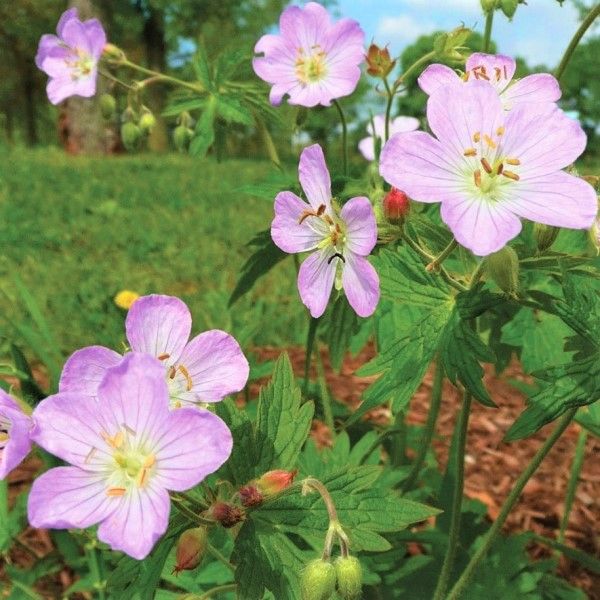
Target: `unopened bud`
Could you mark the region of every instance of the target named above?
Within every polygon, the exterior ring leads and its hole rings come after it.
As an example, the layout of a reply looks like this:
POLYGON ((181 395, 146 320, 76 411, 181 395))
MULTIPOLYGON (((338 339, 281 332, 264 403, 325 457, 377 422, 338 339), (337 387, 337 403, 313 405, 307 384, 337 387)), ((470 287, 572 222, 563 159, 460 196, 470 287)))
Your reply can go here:
POLYGON ((496 9, 498 0, 481 0, 481 6, 484 13, 488 13, 496 9))
POLYGON ((520 0, 500 0, 500 7, 505 16, 512 19, 516 11, 520 0))
POLYGON ((240 499, 242 505, 247 508, 255 507, 260 505, 264 502, 264 497, 260 490, 254 484, 248 484, 250 485, 243 486, 238 492, 240 499))
POLYGON ((297 469, 290 471, 280 469, 270 471, 261 476, 256 483, 257 488, 266 496, 271 496, 280 493, 292 484, 297 473, 297 469))
POLYGON ((110 120, 114 118, 116 111, 116 99, 110 94, 101 94, 99 101, 100 109, 102 116, 105 120, 110 120))
POLYGON ((206 527, 199 527, 186 530, 181 535, 178 541, 176 551, 176 564, 173 570, 173 574, 177 574, 184 570, 192 570, 198 566, 202 560, 208 544, 208 535, 206 527))
POLYGON ((114 303, 120 308, 125 310, 129 310, 135 301, 140 297, 138 293, 130 290, 123 290, 118 292, 114 298, 114 303))
POLYGON ((139 123, 140 128, 144 133, 148 133, 152 130, 156 123, 156 119, 153 114, 149 111, 144 111, 140 118, 139 123))
POLYGON ((519 260, 516 252, 511 246, 506 246, 499 251, 489 255, 485 259, 487 272, 501 290, 510 296, 516 296, 519 284, 519 260))
POLYGON ((538 223, 534 223, 534 234, 536 241, 538 250, 541 252, 548 250, 556 240, 560 232, 560 228, 538 223))
POLYGON ((441 58, 461 62, 464 60, 464 55, 467 50, 465 44, 471 34, 471 30, 461 26, 447 33, 440 33, 434 38, 433 49, 440 59, 441 58))
POLYGON ((130 121, 124 123, 121 127, 121 138, 125 147, 129 151, 133 151, 137 149, 142 136, 142 131, 138 125, 130 121))
POLYGON ((329 562, 322 559, 315 559, 307 564, 301 575, 301 588, 302 600, 328 600, 334 595, 336 584, 336 571, 334 566, 329 562))
POLYGON ((380 48, 375 44, 371 44, 368 49, 366 56, 365 56, 367 64, 367 74, 384 79, 393 69, 396 63, 396 60, 392 60, 388 48, 380 48))
POLYGON ((340 557, 335 560, 335 568, 337 580, 337 588, 342 600, 359 600, 362 590, 362 568, 358 559, 353 556, 340 557))
POLYGON ((176 148, 181 152, 186 151, 194 131, 183 125, 179 125, 174 129, 173 136, 173 140, 176 148))
POLYGON ((393 187, 385 196, 383 200, 383 211, 385 217, 389 223, 397 225, 402 225, 410 210, 410 202, 407 195, 402 191, 393 187))
POLYGON ((103 57, 112 60, 121 60, 125 59, 125 53, 119 48, 115 45, 110 43, 106 43, 103 49, 103 57))
POLYGON ((226 528, 231 528, 245 520, 245 512, 241 507, 228 503, 219 501, 213 505, 210 512, 213 518, 226 528))

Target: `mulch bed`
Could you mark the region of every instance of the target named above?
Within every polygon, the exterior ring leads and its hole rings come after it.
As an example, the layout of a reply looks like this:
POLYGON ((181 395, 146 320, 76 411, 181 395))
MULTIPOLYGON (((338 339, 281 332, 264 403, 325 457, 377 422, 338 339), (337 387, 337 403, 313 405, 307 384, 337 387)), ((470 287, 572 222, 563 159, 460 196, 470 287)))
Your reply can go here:
MULTIPOLYGON (((470 417, 466 462, 466 494, 481 501, 487 506, 489 519, 493 520, 516 478, 551 430, 550 425, 528 439, 508 444, 502 442, 503 435, 525 407, 524 396, 506 381, 511 378, 527 382, 516 363, 499 378, 488 369, 485 382, 499 408, 491 409, 475 403, 470 417)), ((563 511, 566 488, 579 430, 579 425, 571 425, 557 443, 526 487, 522 497, 507 521, 504 532, 531 531, 555 539, 563 511)), ((600 440, 590 435, 587 442, 585 460, 566 536, 566 543, 600 558, 600 440)), ((327 356, 323 353, 329 387, 336 399, 354 408, 360 403, 361 394, 373 379, 356 377, 355 370, 373 356, 373 349, 369 347, 356 358, 348 357, 339 374, 331 372, 327 356)), ((446 382, 434 446, 442 469, 447 459, 448 447, 461 397, 460 392, 446 382)), ((11 562, 24 569, 32 564, 32 554, 42 557, 53 551, 53 545, 47 531, 28 529, 20 537, 21 544, 13 546, 9 558, 11 562)), ((577 563, 562 558, 559 573, 573 584, 586 592, 591 600, 600 600, 600 577, 581 568, 577 563)), ((408 420, 412 424, 423 424, 427 416, 432 380, 430 372, 411 401, 408 420)), ((13 500, 17 493, 30 483, 40 466, 36 458, 30 458, 10 475, 9 499, 13 500)), ((68 568, 54 576, 46 578, 37 589, 48 599, 60 598, 63 590, 73 583, 74 577, 68 568)), ((303 374, 304 352, 303 348, 291 348, 289 352, 296 374, 303 374)), ((329 434, 324 423, 314 422, 313 435, 320 444, 328 444, 329 434)), ((391 414, 384 407, 365 416, 382 425, 389 423, 391 414)), ((255 351, 262 360, 276 358, 282 350, 278 348, 260 348, 255 351)), ((532 557, 536 559, 550 556, 550 550, 534 543, 531 548, 532 557)), ((3 568, 0 561, 0 599, 2 595, 3 568)), ((258 393, 258 384, 253 384, 251 393, 258 393)))

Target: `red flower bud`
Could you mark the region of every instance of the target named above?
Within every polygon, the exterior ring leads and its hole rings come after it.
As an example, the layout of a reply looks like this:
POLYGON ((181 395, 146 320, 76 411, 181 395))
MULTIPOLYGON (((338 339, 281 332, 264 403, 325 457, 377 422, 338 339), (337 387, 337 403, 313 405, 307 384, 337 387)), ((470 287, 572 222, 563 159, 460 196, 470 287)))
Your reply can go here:
POLYGON ((210 510, 213 518, 226 528, 231 528, 245 520, 245 512, 241 507, 225 502, 216 502, 210 510))
POLYGON ((391 224, 402 224, 410 209, 410 203, 407 195, 402 191, 393 187, 386 195, 383 200, 383 211, 386 218, 391 224))
POLYGON ((266 473, 259 478, 256 482, 256 486, 260 492, 267 496, 278 494, 287 488, 292 484, 297 473, 297 470, 288 471, 284 470, 274 470, 266 473))
POLYGON ((247 508, 258 506, 263 502, 264 498, 262 493, 254 484, 249 484, 244 486, 238 491, 242 505, 247 508))
POLYGON ((392 70, 396 64, 396 60, 392 60, 388 48, 380 48, 375 44, 371 44, 365 56, 368 68, 367 69, 367 73, 375 77, 385 78, 392 70))
POLYGON ((192 570, 200 564, 207 546, 207 530, 204 526, 184 531, 179 538, 176 551, 176 564, 172 572, 176 575, 185 570, 192 570))

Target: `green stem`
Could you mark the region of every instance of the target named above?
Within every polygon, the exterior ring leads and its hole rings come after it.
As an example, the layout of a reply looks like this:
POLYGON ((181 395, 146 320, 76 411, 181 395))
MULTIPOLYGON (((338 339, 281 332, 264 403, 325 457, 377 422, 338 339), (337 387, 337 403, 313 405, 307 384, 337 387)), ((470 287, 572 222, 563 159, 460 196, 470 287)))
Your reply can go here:
POLYGON ((458 245, 458 243, 454 237, 452 240, 440 254, 429 263, 426 267, 428 271, 437 271, 443 262, 454 250, 458 245))
POLYGON ((441 362, 437 361, 431 395, 431 399, 427 421, 421 437, 418 450, 411 471, 402 486, 402 492, 405 493, 411 490, 417 481, 420 473, 423 466, 435 432, 436 425, 440 410, 441 404, 443 386, 444 372, 441 362))
POLYGON ((220 552, 216 548, 208 543, 207 548, 208 553, 212 555, 216 559, 223 564, 230 570, 235 573, 235 568, 233 564, 220 552))
POLYGON ((186 492, 177 492, 176 495, 181 499, 186 501, 196 508, 200 510, 205 510, 209 508, 209 504, 203 499, 195 497, 190 494, 186 492))
POLYGON ((214 525, 214 521, 206 519, 195 513, 182 502, 176 495, 172 495, 171 499, 178 511, 192 522, 198 525, 202 525, 207 526, 214 525))
POLYGON ((215 587, 200 595, 192 596, 193 600, 209 600, 216 594, 232 591, 235 591, 237 588, 237 584, 234 583, 230 584, 226 584, 215 587))
MULTIPOLYGON (((452 574, 458 547, 461 519, 461 513, 464 489, 464 469, 467 431, 472 399, 471 392, 465 391, 462 406, 455 426, 457 435, 455 475, 450 521, 448 544, 441 571, 432 600, 443 600, 452 574)), ((448 465, 447 469, 451 469, 451 465, 448 465)))
POLYGON ((578 483, 585 456, 585 449, 588 435, 586 430, 582 429, 579 434, 576 447, 566 494, 564 511, 557 540, 560 544, 564 543, 566 529, 568 525, 578 483))
POLYGON ((345 115, 341 105, 337 100, 332 100, 339 114, 342 127, 342 149, 343 171, 344 175, 348 177, 348 155, 347 132, 347 123, 345 115))
POLYGON ((486 18, 482 50, 484 53, 488 53, 490 49, 492 28, 493 22, 494 13, 494 9, 490 9, 487 13, 486 18))
POLYGON ((485 267, 485 260, 480 260, 472 274, 470 280, 469 284, 469 288, 473 288, 479 281, 483 275, 485 267))
POLYGON ((104 565, 102 557, 99 550, 97 549, 95 541, 87 544, 85 550, 90 572, 94 581, 93 585, 97 593, 98 600, 105 600, 106 598, 105 592, 106 582, 104 578, 104 565))
POLYGON ((571 40, 555 72, 555 77, 559 80, 562 78, 575 50, 584 34, 593 23, 596 18, 600 15, 600 2, 594 7, 593 7, 583 21, 571 40))
POLYGON ((335 429, 332 406, 331 396, 327 387, 327 386, 322 358, 318 347, 316 352, 317 366, 317 372, 320 390, 320 395, 323 413, 324 421, 327 426, 333 435, 335 433, 335 429))
POLYGON ((538 468, 545 457, 569 425, 577 412, 577 408, 573 408, 566 413, 550 435, 534 456, 526 468, 521 474, 504 502, 497 518, 484 536, 475 553, 460 577, 448 595, 445 600, 456 600, 461 597, 477 568, 496 538, 513 507, 519 498, 526 484, 538 468))
POLYGON ((200 84, 193 84, 177 78, 152 70, 146 68, 131 62, 126 59, 118 62, 117 66, 130 68, 153 78, 153 80, 160 81, 189 89, 197 93, 202 93, 206 91, 200 84))
MULTIPOLYGON (((390 123, 391 117, 391 112, 393 105, 394 92, 391 89, 386 77, 383 81, 385 86, 388 97, 386 106, 385 121, 385 133, 384 144, 389 138, 390 123)), ((375 136, 375 131, 373 127, 374 138, 375 136)))
POLYGON ((307 335, 305 359, 304 372, 304 377, 303 394, 306 398, 308 392, 310 369, 316 334, 320 318, 314 318, 309 315, 309 326, 307 335))
POLYGON ((408 77, 410 75, 436 57, 435 51, 431 51, 420 58, 407 69, 397 80, 394 84, 392 89, 394 93, 397 89, 408 77))
POLYGON ((400 410, 396 413, 395 417, 393 429, 397 432, 392 439, 391 450, 391 464, 394 466, 400 466, 407 463, 406 453, 407 437, 406 410, 400 410))
POLYGON ((282 169, 280 158, 276 147, 272 137, 263 119, 255 115, 255 121, 264 146, 270 159, 278 169, 282 169))

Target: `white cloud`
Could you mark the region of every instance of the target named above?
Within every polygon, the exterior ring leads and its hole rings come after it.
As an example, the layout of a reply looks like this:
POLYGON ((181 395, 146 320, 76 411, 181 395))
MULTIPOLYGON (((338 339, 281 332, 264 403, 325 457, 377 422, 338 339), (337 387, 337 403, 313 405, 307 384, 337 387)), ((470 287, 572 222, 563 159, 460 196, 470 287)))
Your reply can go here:
POLYGON ((407 14, 395 16, 385 16, 381 17, 377 25, 376 34, 376 41, 381 44, 391 43, 395 46, 400 42, 404 43, 414 41, 420 36, 434 31, 439 28, 431 21, 420 19, 418 20, 407 14))

